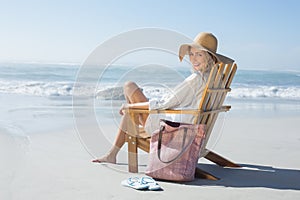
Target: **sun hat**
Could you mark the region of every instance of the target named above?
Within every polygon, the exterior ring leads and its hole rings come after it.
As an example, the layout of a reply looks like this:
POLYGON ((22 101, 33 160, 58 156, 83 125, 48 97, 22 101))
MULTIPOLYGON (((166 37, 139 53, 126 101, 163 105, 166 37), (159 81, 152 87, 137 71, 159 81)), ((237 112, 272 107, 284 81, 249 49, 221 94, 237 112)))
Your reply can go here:
POLYGON ((211 33, 206 32, 202 32, 197 35, 192 43, 188 44, 182 44, 179 49, 179 57, 180 61, 182 61, 184 56, 189 54, 189 51, 190 47, 193 47, 197 49, 206 51, 212 55, 216 60, 218 62, 222 62, 226 64, 235 62, 234 61, 234 60, 223 55, 217 53, 217 48, 218 42, 216 37, 211 33))

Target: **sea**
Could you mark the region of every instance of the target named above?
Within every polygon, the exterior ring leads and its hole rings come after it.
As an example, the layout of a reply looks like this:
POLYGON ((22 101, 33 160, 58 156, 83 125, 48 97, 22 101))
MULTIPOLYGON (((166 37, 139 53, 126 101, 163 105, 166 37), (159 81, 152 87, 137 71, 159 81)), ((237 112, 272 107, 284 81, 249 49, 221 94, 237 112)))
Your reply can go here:
MULTIPOLYGON (((170 90, 191 73, 189 67, 171 67, 152 64, 138 66, 126 65, 111 65, 87 67, 79 64, 59 63, 44 64, 38 63, 2 63, 0 66, 0 112, 1 110, 0 120, 1 130, 16 134, 27 135, 33 133, 45 132, 45 130, 58 129, 67 124, 72 126, 74 114, 73 105, 74 98, 87 96, 95 101, 95 112, 101 120, 116 115, 121 104, 125 102, 122 89, 122 85, 127 81, 135 81, 141 87, 148 98, 159 98, 170 90)), ((250 116, 283 117, 293 115, 300 115, 300 71, 279 70, 252 70, 238 69, 237 73, 231 86, 232 90, 229 94, 226 102, 232 106, 231 113, 237 116, 250 116)))
MULTIPOLYGON (((73 87, 80 72, 82 66, 75 64, 44 64, 29 63, 25 64, 0 64, 0 94, 14 94, 28 96, 46 97, 50 98, 57 97, 71 97, 73 94, 73 87)), ((229 92, 229 97, 236 100, 281 100, 300 101, 300 71, 247 70, 239 69, 233 81, 231 94, 229 92)), ((140 84, 151 84, 155 86, 155 90, 149 90, 154 88, 151 86, 145 86, 149 98, 156 96, 158 91, 164 92, 164 85, 172 87, 176 86, 177 81, 190 75, 190 69, 180 69, 176 68, 172 70, 168 67, 164 68, 159 66, 154 66, 155 68, 149 69, 149 66, 133 67, 122 65, 118 66, 99 66, 98 70, 96 66, 91 73, 99 73, 95 80, 91 80, 87 79, 87 82, 96 82, 100 87, 96 88, 95 98, 105 98, 103 91, 115 90, 118 87, 122 86, 125 81, 133 80, 140 84)), ((117 96, 111 96, 111 99, 117 98, 117 96)))

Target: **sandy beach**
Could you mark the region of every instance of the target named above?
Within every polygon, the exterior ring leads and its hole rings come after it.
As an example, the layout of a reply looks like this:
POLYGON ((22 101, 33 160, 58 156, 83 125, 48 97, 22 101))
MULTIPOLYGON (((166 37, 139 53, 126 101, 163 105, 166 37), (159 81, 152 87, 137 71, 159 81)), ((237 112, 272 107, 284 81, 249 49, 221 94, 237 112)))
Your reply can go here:
MULTIPOLYGON (((199 179, 186 183, 158 182, 164 191, 138 191, 121 185, 121 181, 130 177, 139 176, 144 176, 145 165, 147 164, 146 154, 140 154, 140 174, 127 173, 127 162, 126 145, 119 154, 117 164, 96 164, 91 162, 94 156, 88 152, 78 134, 74 125, 43 133, 37 132, 30 134, 29 138, 13 137, 4 130, 0 131, 0 154, 1 162, 0 193, 1 199, 9 200, 56 199, 153 199, 194 199, 198 198, 209 199, 300 199, 300 155, 299 146, 300 142, 299 131, 300 127, 299 123, 300 117, 294 114, 284 115, 278 112, 265 116, 254 112, 241 112, 237 109, 229 112, 226 116, 225 124, 222 130, 222 134, 212 149, 244 167, 236 169, 219 167, 203 159, 199 159, 199 167, 221 178, 218 182, 199 179)), ((110 145, 108 141, 108 140, 97 141, 101 150, 100 155, 104 153, 110 145)), ((105 130, 113 132, 116 128, 113 120, 107 120, 105 130)), ((87 126, 86 132, 95 131, 87 126)))

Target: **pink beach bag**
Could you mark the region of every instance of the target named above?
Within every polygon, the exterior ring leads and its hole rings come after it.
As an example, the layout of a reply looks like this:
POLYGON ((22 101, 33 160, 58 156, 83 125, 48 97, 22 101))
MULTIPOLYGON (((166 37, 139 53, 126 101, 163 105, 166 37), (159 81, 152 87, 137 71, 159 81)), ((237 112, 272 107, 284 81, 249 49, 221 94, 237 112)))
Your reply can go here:
POLYGON ((199 152, 203 150, 202 145, 205 138, 205 125, 199 124, 190 124, 173 122, 165 120, 161 120, 160 130, 157 130, 152 136, 150 142, 150 147, 149 162, 146 170, 146 174, 154 178, 162 180, 176 181, 180 182, 185 181, 190 181, 194 180, 195 170, 198 160, 199 156, 199 152))

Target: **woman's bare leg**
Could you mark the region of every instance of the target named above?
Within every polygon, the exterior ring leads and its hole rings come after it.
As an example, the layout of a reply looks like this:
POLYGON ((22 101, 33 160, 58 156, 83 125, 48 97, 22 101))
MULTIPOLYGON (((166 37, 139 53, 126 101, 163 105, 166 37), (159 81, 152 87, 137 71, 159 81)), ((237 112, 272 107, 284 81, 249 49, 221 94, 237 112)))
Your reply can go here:
MULTIPOLYGON (((126 82, 124 86, 124 94, 127 101, 127 103, 134 103, 147 102, 148 100, 147 98, 141 90, 137 85, 136 83, 129 81, 131 82, 126 82)), ((143 126, 147 120, 148 114, 141 114, 140 117, 140 121, 143 126)))
MULTIPOLYGON (((117 134, 115 141, 112 147, 107 154, 100 158, 93 160, 93 162, 100 162, 116 163, 116 158, 119 151, 121 149, 125 142, 125 134, 124 130, 126 129, 126 121, 128 116, 126 114, 122 117, 120 127, 117 134)), ((124 95, 128 103, 136 103, 149 101, 137 85, 133 82, 126 82, 124 86, 124 95)), ((144 125, 148 116, 149 115, 145 114, 140 116, 141 122, 144 125)))

